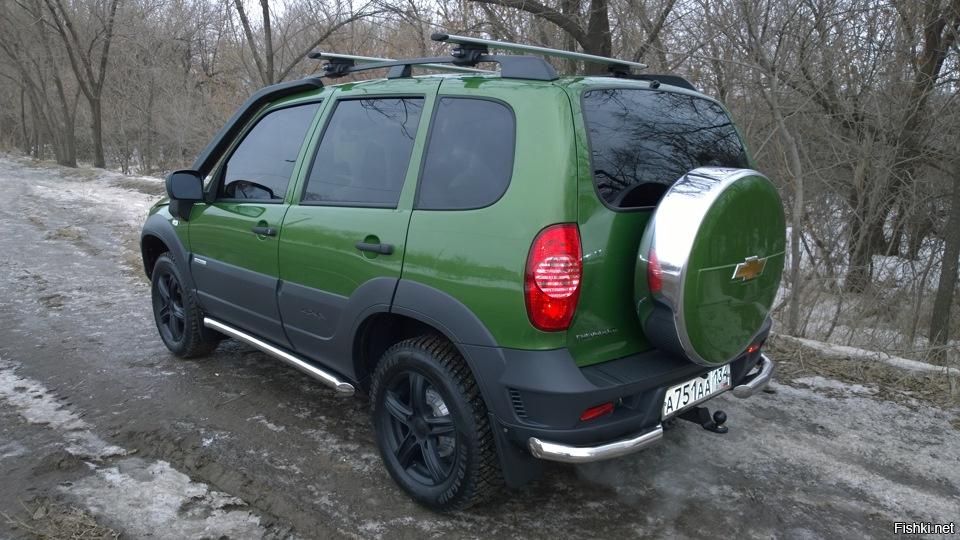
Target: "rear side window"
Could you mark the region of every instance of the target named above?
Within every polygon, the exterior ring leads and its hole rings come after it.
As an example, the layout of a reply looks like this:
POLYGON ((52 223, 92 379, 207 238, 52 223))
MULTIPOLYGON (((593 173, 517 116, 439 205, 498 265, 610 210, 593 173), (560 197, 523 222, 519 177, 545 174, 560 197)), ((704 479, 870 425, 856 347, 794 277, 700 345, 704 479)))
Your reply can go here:
POLYGON ((439 100, 430 134, 420 180, 416 209, 448 210, 481 208, 494 203, 503 195, 509 184, 513 172, 515 140, 515 120, 512 112, 504 103, 488 100, 446 97, 439 100))
POLYGON ((231 199, 279 200, 283 199, 307 131, 311 125, 320 104, 316 102, 275 110, 262 117, 246 135, 226 163, 223 171, 224 179, 221 197, 231 199))
POLYGON ((583 92, 583 106, 591 147, 595 186, 600 196, 609 204, 616 207, 631 207, 655 205, 666 189, 691 169, 704 166, 748 168, 747 156, 739 136, 731 120, 721 106, 712 101, 688 95, 639 89, 602 89, 583 92))
POLYGON ((378 98, 368 99, 343 100, 338 103, 318 148, 303 197, 303 203, 335 203, 362 206, 396 207, 408 167, 423 107, 423 98, 378 98))

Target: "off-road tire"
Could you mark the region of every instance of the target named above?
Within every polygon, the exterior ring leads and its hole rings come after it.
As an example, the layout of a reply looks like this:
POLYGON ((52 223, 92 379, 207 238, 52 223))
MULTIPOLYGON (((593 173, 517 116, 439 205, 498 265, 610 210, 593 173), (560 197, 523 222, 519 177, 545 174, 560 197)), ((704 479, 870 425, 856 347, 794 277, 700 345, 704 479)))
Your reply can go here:
POLYGON ((208 354, 219 346, 219 340, 203 341, 201 328, 202 314, 192 295, 182 287, 183 282, 175 260, 170 252, 160 254, 154 265, 151 280, 151 296, 155 321, 162 341, 171 352, 180 358, 193 358, 208 354))
POLYGON ((400 342, 386 352, 374 372, 371 389, 371 413, 378 448, 388 471, 400 487, 419 503, 436 511, 447 512, 465 508, 489 499, 503 486, 503 477, 485 403, 469 367, 453 344, 439 337, 426 335, 400 342))

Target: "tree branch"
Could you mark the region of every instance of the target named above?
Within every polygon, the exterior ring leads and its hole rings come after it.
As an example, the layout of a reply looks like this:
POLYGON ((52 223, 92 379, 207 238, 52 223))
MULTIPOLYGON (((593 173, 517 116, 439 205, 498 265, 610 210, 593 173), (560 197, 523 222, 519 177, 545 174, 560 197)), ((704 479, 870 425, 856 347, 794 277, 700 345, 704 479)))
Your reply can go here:
POLYGON ((585 49, 589 48, 589 40, 586 32, 572 19, 554 9, 530 0, 469 0, 474 2, 498 5, 524 11, 544 19, 554 24, 569 34, 585 49))

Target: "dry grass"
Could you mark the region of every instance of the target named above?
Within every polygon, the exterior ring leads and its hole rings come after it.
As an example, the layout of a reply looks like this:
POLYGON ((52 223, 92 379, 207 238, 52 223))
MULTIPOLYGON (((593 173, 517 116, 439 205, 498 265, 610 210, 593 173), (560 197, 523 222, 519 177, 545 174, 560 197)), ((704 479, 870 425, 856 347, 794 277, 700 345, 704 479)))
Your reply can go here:
POLYGON ((27 515, 25 519, 0 512, 8 525, 14 528, 22 530, 34 535, 39 540, 115 540, 120 538, 120 533, 100 524, 84 510, 66 505, 52 500, 39 500, 33 509, 22 503, 27 515))
POLYGON ((765 350, 777 364, 776 379, 788 385, 798 378, 818 375, 848 383, 876 387, 878 391, 877 397, 909 405, 918 402, 939 407, 960 407, 960 394, 956 387, 956 380, 945 374, 934 372, 919 373, 892 366, 877 360, 864 358, 831 356, 791 340, 779 339, 774 336, 766 342, 765 350))
POLYGON ((111 182, 114 186, 135 191, 149 195, 159 197, 166 196, 166 191, 165 184, 161 182, 157 182, 136 178, 122 178, 111 182))

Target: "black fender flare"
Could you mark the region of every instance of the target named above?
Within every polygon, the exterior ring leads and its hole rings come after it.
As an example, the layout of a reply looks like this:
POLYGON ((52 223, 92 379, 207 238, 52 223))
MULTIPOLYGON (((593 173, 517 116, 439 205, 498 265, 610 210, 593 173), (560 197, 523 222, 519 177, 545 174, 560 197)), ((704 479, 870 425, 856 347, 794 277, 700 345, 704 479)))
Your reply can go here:
POLYGON ((141 231, 140 245, 144 269, 149 280, 151 277, 150 272, 152 264, 149 259, 145 244, 147 237, 154 237, 161 241, 168 249, 174 258, 181 276, 184 281, 184 287, 193 292, 196 288, 189 265, 189 253, 181 241, 169 219, 161 213, 156 213, 147 219, 141 231))
POLYGON ((436 329, 452 342, 464 358, 472 372, 486 403, 491 405, 502 400, 499 382, 499 374, 503 371, 504 363, 499 344, 484 324, 466 305, 447 293, 419 282, 403 279, 399 279, 391 308, 392 313, 415 319, 436 329))
POLYGON ((449 294, 424 284, 406 279, 399 279, 394 297, 391 312, 419 320, 439 330, 456 345, 468 345, 490 347, 498 347, 499 345, 491 333, 475 314, 461 302, 449 294))
POLYGON ((445 335, 458 349, 472 372, 488 409, 488 416, 505 480, 509 487, 518 487, 532 480, 544 469, 546 462, 533 457, 507 435, 507 428, 499 420, 509 406, 509 398, 500 380, 506 368, 506 361, 501 347, 481 320, 463 303, 446 293, 418 282, 401 279, 398 284, 391 312, 416 319, 435 328, 445 335))
MULTIPOLYGON (((141 231, 141 256, 148 279, 152 279, 150 272, 152 266, 146 246, 147 237, 154 237, 164 244, 173 257, 183 283, 182 285, 202 310, 203 306, 200 297, 196 293, 196 286, 190 269, 189 260, 190 254, 179 238, 174 227, 165 213, 159 212, 149 217, 146 221, 141 231)), ((222 335, 206 326, 200 325, 202 339, 206 341, 213 341, 222 339, 222 335)))

